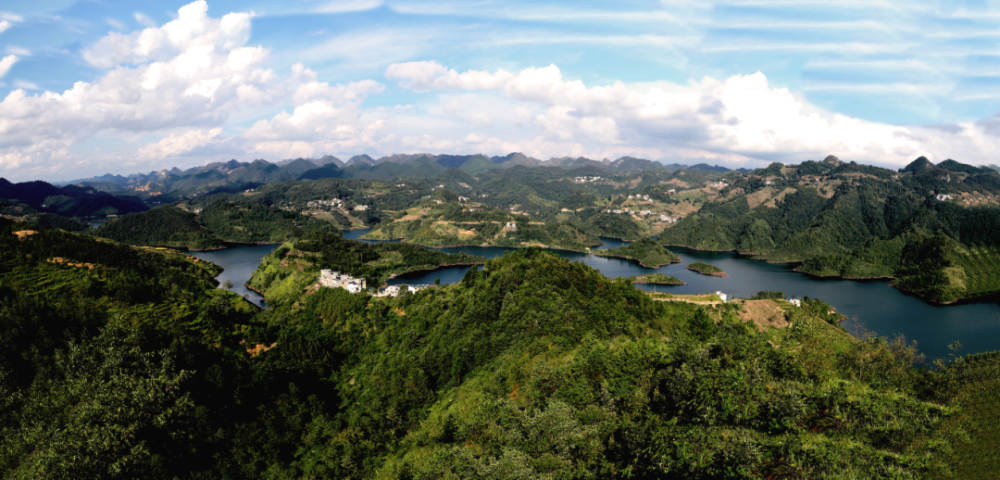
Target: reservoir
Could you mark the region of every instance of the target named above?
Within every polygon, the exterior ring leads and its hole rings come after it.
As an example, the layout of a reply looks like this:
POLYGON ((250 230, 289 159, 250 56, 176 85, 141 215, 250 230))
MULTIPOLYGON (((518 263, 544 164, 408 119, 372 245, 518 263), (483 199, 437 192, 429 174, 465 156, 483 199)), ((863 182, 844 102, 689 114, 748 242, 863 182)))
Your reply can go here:
MULTIPOLYGON (((902 334, 909 341, 916 341, 920 351, 930 359, 948 357, 952 352, 946 347, 954 341, 960 341, 964 347, 960 354, 1000 350, 1000 305, 994 303, 936 306, 890 287, 885 279, 864 281, 819 279, 792 271, 795 265, 773 264, 748 259, 732 252, 707 252, 670 247, 683 263, 648 270, 631 261, 601 257, 579 252, 553 250, 556 254, 573 261, 579 261, 598 270, 607 277, 628 277, 655 272, 673 276, 688 284, 681 286, 637 285, 637 288, 683 294, 721 291, 732 297, 749 297, 761 290, 781 291, 786 296, 820 298, 849 318, 842 325, 857 336, 869 331, 880 336, 893 337, 902 334), (723 278, 703 275, 687 270, 683 267, 699 260, 713 264, 728 273, 729 277, 723 278)), ((217 278, 222 284, 229 278, 233 284, 233 291, 241 295, 247 294, 255 304, 264 305, 261 297, 243 286, 264 256, 273 251, 278 245, 242 246, 215 252, 191 252, 191 254, 222 266, 226 270, 217 278)), ((443 284, 459 282, 469 267, 448 267, 429 272, 416 272, 389 280, 388 284, 433 284, 438 277, 443 284)), ((448 253, 463 253, 490 258, 504 255, 512 249, 493 247, 457 247, 440 249, 448 253)), ((602 239, 606 243, 598 249, 619 247, 623 242, 613 239, 602 239)), ((345 238, 357 239, 368 230, 344 231, 345 238)))
POLYGON ((211 262, 225 269, 216 279, 220 282, 220 289, 228 279, 232 284, 232 292, 239 294, 258 306, 267 307, 264 299, 257 293, 246 288, 244 284, 248 281, 252 274, 260 264, 262 258, 276 249, 280 245, 274 244, 270 245, 238 245, 224 250, 212 251, 191 251, 187 253, 193 256, 211 262))

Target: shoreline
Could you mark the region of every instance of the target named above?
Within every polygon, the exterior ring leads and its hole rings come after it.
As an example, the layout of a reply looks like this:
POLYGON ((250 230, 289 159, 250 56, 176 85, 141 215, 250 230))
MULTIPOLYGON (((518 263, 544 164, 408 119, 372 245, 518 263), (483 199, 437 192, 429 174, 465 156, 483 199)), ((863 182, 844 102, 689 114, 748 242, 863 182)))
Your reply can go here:
MULTIPOLYGON (((420 243, 405 241, 405 237, 400 237, 387 240, 358 239, 355 241, 376 242, 382 243, 387 242, 394 242, 402 243, 435 249, 472 247, 475 248, 499 248, 515 250, 529 248, 533 246, 512 246, 481 244, 453 244, 438 246, 433 246, 420 243)), ((569 248, 546 246, 542 247, 536 246, 534 247, 550 250, 559 250, 585 254, 592 254, 594 250, 589 251, 585 250, 577 250, 569 248)))
POLYGON ((411 273, 422 272, 432 272, 444 268, 479 265, 485 265, 485 261, 481 262, 475 262, 473 263, 463 262, 451 264, 442 264, 434 267, 426 268, 429 266, 423 266, 408 271, 394 273, 387 277, 386 276, 386 281, 411 273))

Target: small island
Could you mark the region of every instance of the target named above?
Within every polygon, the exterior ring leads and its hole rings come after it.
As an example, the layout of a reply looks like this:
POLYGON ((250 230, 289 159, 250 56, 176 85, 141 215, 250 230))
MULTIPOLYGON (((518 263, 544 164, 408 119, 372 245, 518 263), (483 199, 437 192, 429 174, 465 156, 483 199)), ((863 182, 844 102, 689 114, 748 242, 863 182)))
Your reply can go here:
POLYGON ((658 273, 653 273, 633 277, 629 277, 633 280, 633 284, 667 285, 686 285, 686 283, 674 277, 658 273))
POLYGON ((713 276, 718 277, 728 277, 728 275, 722 270, 712 265, 702 261, 698 261, 685 267, 686 269, 694 271, 701 274, 713 276))
POLYGON ((592 252, 594 255, 607 257, 620 258, 637 261, 640 266, 647 268, 655 268, 674 263, 680 263, 681 261, 675 254, 657 242, 649 238, 645 238, 625 246, 617 248, 592 252))

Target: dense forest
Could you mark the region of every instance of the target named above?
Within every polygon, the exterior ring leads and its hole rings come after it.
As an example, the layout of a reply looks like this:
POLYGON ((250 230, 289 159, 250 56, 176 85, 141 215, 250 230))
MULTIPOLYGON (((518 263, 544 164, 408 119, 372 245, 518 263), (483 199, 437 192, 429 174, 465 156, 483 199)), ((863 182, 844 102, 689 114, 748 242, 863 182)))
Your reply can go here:
MULTIPOLYGON (((15 478, 992 478, 984 442, 1000 432, 994 421, 997 355, 976 356, 921 369, 919 353, 901 341, 853 338, 827 321, 828 306, 810 299, 801 309, 767 299, 747 301, 773 309, 792 326, 784 328, 755 327, 739 302, 711 307, 651 300, 627 279, 609 279, 587 266, 535 249, 512 253, 469 270, 462 282, 393 299, 323 288, 261 310, 212 284, 213 266, 169 250, 134 247, 0 219, 0 320, 6 333, 0 341, 0 471, 15 478)), ((294 250, 323 264, 370 268, 364 248, 325 247, 336 240, 314 232, 301 251, 298 244, 279 249, 270 268, 298 271, 294 250)))
POLYGON ((225 242, 244 243, 280 243, 300 236, 311 231, 333 232, 337 230, 336 225, 258 201, 228 196, 223 196, 198 205, 193 213, 174 206, 162 206, 146 212, 131 214, 104 223, 94 231, 94 235, 133 245, 159 245, 197 249, 221 248, 225 242))

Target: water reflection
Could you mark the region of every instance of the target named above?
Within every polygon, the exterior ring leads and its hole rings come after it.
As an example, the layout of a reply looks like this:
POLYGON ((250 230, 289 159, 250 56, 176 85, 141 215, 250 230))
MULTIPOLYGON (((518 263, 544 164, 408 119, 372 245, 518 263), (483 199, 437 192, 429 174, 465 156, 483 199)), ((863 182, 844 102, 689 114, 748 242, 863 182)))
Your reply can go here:
POLYGON ((216 279, 220 282, 221 289, 228 279, 232 284, 231 291, 245 297, 254 304, 266 308, 266 302, 259 294, 245 287, 245 283, 249 280, 252 274, 260 264, 263 257, 276 249, 279 245, 239 245, 224 250, 205 252, 188 252, 193 256, 217 264, 225 269, 216 279))

